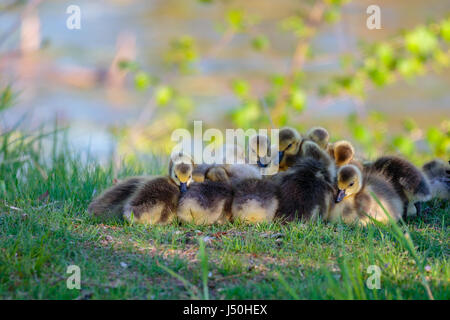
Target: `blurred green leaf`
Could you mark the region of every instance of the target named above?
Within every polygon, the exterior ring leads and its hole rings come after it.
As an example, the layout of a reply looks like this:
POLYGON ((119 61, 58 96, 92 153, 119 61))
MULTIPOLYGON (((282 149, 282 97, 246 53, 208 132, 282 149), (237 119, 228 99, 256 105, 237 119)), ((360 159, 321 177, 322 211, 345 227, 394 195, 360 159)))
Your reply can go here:
POLYGON ((433 60, 440 66, 445 67, 449 67, 450 65, 450 52, 446 52, 442 50, 438 49, 439 50, 435 50, 433 56, 433 60))
POLYGON ((393 140, 393 144, 401 153, 405 155, 409 155, 413 154, 415 147, 414 142, 409 138, 405 136, 395 136, 393 140))
POLYGON ((324 16, 324 20, 329 23, 333 23, 337 22, 340 18, 341 16, 340 11, 338 7, 332 7, 325 11, 324 16))
POLYGON ((244 13, 242 10, 238 9, 232 9, 227 12, 227 21, 231 28, 236 31, 243 31, 245 27, 244 22, 244 13))
POLYGON ((290 103, 294 109, 295 109, 298 111, 303 111, 305 107, 306 101, 306 96, 305 92, 299 89, 296 89, 291 92, 290 103))
POLYGON ((232 112, 232 119, 236 125, 241 128, 247 128, 252 127, 255 121, 257 121, 260 115, 260 107, 256 101, 248 101, 240 107, 232 112))
POLYGON ((138 71, 139 69, 140 68, 138 63, 134 61, 122 60, 118 62, 118 65, 119 69, 134 72, 138 71))
POLYGON ((377 56, 380 60, 383 65, 389 68, 392 68, 394 60, 394 52, 392 48, 389 44, 385 43, 383 43, 378 46, 377 45, 376 54, 377 56))
POLYGON ((194 62, 198 59, 198 55, 195 41, 192 37, 188 36, 181 36, 181 37, 174 39, 170 42, 169 49, 165 54, 165 59, 168 64, 177 67, 181 72, 186 73, 192 72, 192 66, 194 62))
POLYGON ((151 79, 149 75, 146 72, 140 71, 139 72, 135 74, 134 81, 135 86, 137 90, 142 91, 146 90, 151 84, 151 79))
POLYGON ((16 93, 15 95, 10 85, 7 85, 0 94, 0 111, 4 110, 12 106, 16 97, 16 93))
POLYGON ((420 26, 413 31, 406 35, 405 39, 406 47, 410 52, 423 56, 429 55, 432 51, 436 49, 438 42, 436 36, 429 30, 424 26, 420 26))
POLYGON ((409 59, 404 59, 399 61, 398 69, 399 73, 405 77, 410 78, 417 75, 421 74, 424 70, 423 65, 419 59, 415 58, 407 58, 409 59))
POLYGON ((249 95, 250 90, 247 82, 243 80, 234 80, 232 84, 232 88, 235 95, 242 99, 247 98, 249 95))
POLYGON ((353 128, 353 135, 355 138, 355 139, 364 144, 368 144, 371 142, 372 138, 372 137, 368 129, 362 125, 360 124, 355 124, 353 128))
POLYGON ((441 22, 440 27, 440 34, 443 39, 448 42, 450 42, 450 18, 447 19, 441 22))
POLYGON ((268 48, 270 44, 269 40, 266 36, 262 35, 260 35, 252 39, 252 46, 255 50, 260 51, 262 51, 268 48))
POLYGON ((444 135, 443 134, 439 129, 435 127, 432 127, 428 129, 426 137, 427 137, 428 142, 432 144, 436 144, 440 142, 439 141, 443 139, 444 135))
POLYGON ((177 109, 184 113, 188 113, 192 111, 194 108, 194 103, 191 98, 190 98, 186 96, 179 96, 175 99, 174 103, 177 109))
POLYGON ((408 118, 403 121, 403 125, 404 129, 408 132, 411 132, 417 128, 417 124, 416 123, 413 119, 409 118, 408 118))
POLYGON ((308 29, 304 23, 302 18, 298 16, 290 16, 290 17, 283 19, 281 23, 281 27, 283 30, 293 32, 296 36, 301 37, 305 36, 307 34, 308 30, 308 29))
POLYGON ((156 103, 160 106, 164 106, 168 104, 172 98, 173 96, 173 90, 168 86, 161 86, 157 88, 156 89, 155 95, 156 103))

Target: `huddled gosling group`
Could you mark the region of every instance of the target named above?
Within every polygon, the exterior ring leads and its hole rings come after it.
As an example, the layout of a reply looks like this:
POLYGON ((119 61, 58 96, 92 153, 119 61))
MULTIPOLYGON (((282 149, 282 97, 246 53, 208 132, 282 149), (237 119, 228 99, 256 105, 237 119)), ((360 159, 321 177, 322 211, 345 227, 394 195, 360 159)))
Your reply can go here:
POLYGON ((450 164, 441 160, 434 160, 427 163, 420 169, 408 161, 397 156, 384 156, 372 161, 357 159, 354 148, 349 141, 338 141, 331 143, 328 131, 321 127, 313 127, 303 136, 294 128, 286 127, 279 130, 278 152, 274 152, 270 139, 259 134, 249 140, 250 157, 254 160, 243 164, 194 164, 191 157, 181 152, 171 156, 168 175, 157 177, 132 177, 118 183, 93 200, 88 209, 92 216, 102 218, 122 217, 129 222, 147 224, 168 224, 175 220, 185 223, 208 225, 239 221, 250 223, 272 222, 275 218, 284 221, 318 219, 363 225, 375 221, 385 223, 420 214, 420 204, 433 198, 450 200, 450 164))

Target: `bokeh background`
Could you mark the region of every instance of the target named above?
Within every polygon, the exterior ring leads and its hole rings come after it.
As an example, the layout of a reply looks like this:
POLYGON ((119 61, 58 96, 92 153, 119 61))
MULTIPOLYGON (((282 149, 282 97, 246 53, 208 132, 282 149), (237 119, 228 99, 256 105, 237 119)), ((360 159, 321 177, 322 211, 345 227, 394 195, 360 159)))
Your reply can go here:
POLYGON ((1 92, 0 131, 17 130, 21 131, 48 130, 56 126, 66 132, 70 146, 79 151, 89 150, 100 159, 115 157, 133 158, 141 154, 166 152, 171 148, 170 135, 175 128, 192 128, 194 120, 204 120, 204 128, 271 128, 289 125, 304 131, 315 124, 329 128, 333 139, 351 139, 368 158, 385 152, 400 153, 419 163, 430 157, 450 158, 450 52, 450 2, 446 0, 387 0, 367 1, 320 0, 308 1, 284 0, 113 0, 27 1, 1 0, 0 5, 0 86, 1 92), (367 7, 376 3, 381 9, 381 30, 370 30, 366 27, 367 7), (70 30, 66 27, 67 7, 77 4, 81 10, 81 30, 70 30))

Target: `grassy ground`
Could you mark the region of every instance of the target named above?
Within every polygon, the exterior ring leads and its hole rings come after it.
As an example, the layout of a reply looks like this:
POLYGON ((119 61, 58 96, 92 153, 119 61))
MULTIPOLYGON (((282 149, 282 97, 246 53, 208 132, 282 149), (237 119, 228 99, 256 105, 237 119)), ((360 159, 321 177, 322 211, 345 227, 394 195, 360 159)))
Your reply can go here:
MULTIPOLYGON (((450 266, 448 261, 449 247, 449 203, 436 201, 426 204, 424 216, 397 227, 372 226, 365 229, 337 224, 333 225, 319 222, 247 226, 234 224, 208 227, 171 225, 150 227, 128 225, 124 222, 99 223, 90 219, 85 210, 93 196, 114 182, 112 166, 101 167, 90 159, 86 165, 76 156, 67 151, 54 149, 44 160, 40 145, 44 138, 19 137, 6 134, 0 137, 0 241, 0 299, 179 299, 183 298, 240 299, 415 299, 449 299, 450 266), (66 286, 68 265, 78 265, 81 269, 81 290, 69 290, 66 286), (366 285, 367 269, 372 264, 381 268, 381 290, 371 290, 366 285)), ((153 159, 143 165, 125 165, 119 173, 119 178, 136 174, 164 172, 166 168, 153 159)))

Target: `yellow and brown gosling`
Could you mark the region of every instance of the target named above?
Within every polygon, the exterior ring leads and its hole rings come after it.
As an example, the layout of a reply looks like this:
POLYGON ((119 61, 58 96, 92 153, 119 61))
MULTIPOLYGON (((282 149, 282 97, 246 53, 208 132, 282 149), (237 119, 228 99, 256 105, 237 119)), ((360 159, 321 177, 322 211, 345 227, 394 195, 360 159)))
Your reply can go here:
POLYGON ((433 198, 443 199, 446 200, 450 200, 450 162, 445 162, 439 159, 435 159, 423 165, 422 169, 426 176, 430 184, 431 192, 433 198))
POLYGON ((374 194, 394 221, 401 219, 403 211, 403 202, 391 184, 382 175, 375 173, 367 173, 363 174, 357 166, 351 164, 345 165, 338 169, 337 176, 337 195, 334 204, 328 214, 326 219, 330 221, 337 221, 342 220, 344 223, 365 225, 371 222, 371 219, 387 224, 390 220, 383 209, 371 195, 374 194))
POLYGON ((296 129, 289 127, 285 127, 279 130, 279 146, 278 144, 279 152, 279 170, 284 171, 293 166, 297 160, 301 145, 302 141, 302 138, 300 134, 296 129))
POLYGON ((169 176, 150 179, 140 185, 133 195, 125 205, 123 215, 125 219, 131 222, 146 224, 167 224, 174 220, 176 216, 177 205, 180 195, 186 192, 193 181, 192 176, 194 169, 194 165, 192 159, 184 153, 178 153, 171 156, 169 167, 169 176))
POLYGON ((278 186, 273 182, 268 180, 252 179, 245 179, 234 185, 234 193, 231 211, 232 211, 232 218, 234 221, 238 220, 247 223, 254 223, 271 222, 274 218, 279 205, 278 186))
POLYGON ((420 213, 420 202, 424 202, 431 199, 431 189, 428 181, 424 174, 414 165, 405 159, 395 156, 384 156, 379 158, 371 164, 366 165, 366 170, 370 170, 378 172, 382 175, 392 184, 404 203, 404 216, 414 216, 420 213))

